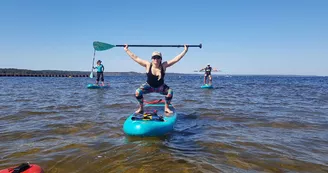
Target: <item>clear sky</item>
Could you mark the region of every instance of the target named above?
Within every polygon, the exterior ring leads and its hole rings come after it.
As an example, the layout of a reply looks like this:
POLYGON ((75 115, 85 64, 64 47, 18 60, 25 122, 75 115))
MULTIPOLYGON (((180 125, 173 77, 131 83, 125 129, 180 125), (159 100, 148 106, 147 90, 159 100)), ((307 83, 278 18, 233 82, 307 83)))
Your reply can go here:
MULTIPOLYGON (((203 68, 207 63, 222 70, 222 74, 284 74, 307 75, 323 75, 328 76, 328 0, 201 0, 164 0, 160 1, 148 0, 105 0, 101 1, 93 0, 55 0, 51 1, 39 0, 3 0, 0 4, 0 68, 18 68, 38 70, 74 70, 91 71, 93 51, 92 41, 100 41, 112 44, 203 44, 203 49, 191 48, 182 60, 166 71, 170 72, 193 73, 193 70, 203 68)), ((102 59, 106 72, 117 72, 128 71, 145 72, 143 68, 128 57, 122 48, 118 47, 107 51, 97 52, 96 59, 102 59)), ((154 50, 162 52, 164 60, 171 59, 181 52, 184 48, 131 48, 129 49, 142 58, 150 60, 151 54, 154 50)))

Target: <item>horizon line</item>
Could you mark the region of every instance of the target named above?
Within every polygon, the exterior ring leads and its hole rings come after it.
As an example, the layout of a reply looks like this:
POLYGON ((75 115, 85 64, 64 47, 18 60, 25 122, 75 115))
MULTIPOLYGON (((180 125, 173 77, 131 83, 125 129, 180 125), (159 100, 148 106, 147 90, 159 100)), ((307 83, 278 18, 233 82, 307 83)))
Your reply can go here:
MULTIPOLYGON (((316 77, 326 77, 328 76, 316 75, 306 75, 288 74, 211 74, 214 76, 299 76, 316 77)), ((36 71, 51 71, 74 72, 79 72, 88 73, 92 71, 83 71, 65 70, 49 70, 51 69, 45 70, 34 70, 28 69, 10 68, 0 68, 0 70, 19 70, 36 71)), ((169 72, 165 74, 180 74, 197 75, 204 75, 200 72, 192 72, 188 73, 180 72, 169 72)), ((142 74, 146 72, 144 72, 126 71, 122 72, 103 72, 106 73, 135 73, 142 74)))

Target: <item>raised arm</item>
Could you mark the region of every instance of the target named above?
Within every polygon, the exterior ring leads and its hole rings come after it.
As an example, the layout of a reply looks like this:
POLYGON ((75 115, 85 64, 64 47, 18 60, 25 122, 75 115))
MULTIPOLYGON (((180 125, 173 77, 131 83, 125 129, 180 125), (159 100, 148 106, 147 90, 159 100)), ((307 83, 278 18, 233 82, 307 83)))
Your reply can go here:
POLYGON ((200 72, 204 70, 206 69, 204 68, 203 68, 198 71, 200 72))
POLYGON ((126 43, 124 49, 129 56, 136 62, 142 66, 144 67, 148 66, 146 65, 150 63, 149 62, 140 58, 133 53, 128 49, 128 45, 126 43))
POLYGON ((182 59, 182 57, 186 54, 188 50, 188 46, 186 45, 184 45, 184 49, 181 53, 171 60, 170 60, 165 63, 164 61, 163 65, 165 68, 169 67, 173 65, 178 62, 178 61, 182 59))

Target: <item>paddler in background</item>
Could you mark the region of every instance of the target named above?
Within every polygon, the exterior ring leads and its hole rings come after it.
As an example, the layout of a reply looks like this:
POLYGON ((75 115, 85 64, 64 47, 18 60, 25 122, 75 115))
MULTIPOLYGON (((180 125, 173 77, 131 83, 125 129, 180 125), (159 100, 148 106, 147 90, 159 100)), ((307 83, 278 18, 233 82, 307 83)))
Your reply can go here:
POLYGON ((104 73, 103 75, 104 69, 104 67, 101 63, 103 62, 100 60, 97 61, 97 66, 95 67, 93 67, 93 69, 97 69, 97 75, 96 84, 98 85, 100 79, 102 83, 102 86, 106 85, 104 83, 104 73))
POLYGON ((209 82, 208 83, 210 85, 212 85, 212 79, 211 72, 213 69, 213 72, 218 72, 218 70, 213 68, 212 70, 212 66, 211 68, 210 63, 208 63, 206 67, 201 69, 202 70, 198 70, 200 71, 198 72, 205 71, 204 78, 204 85, 208 84, 207 83, 206 83, 207 78, 209 78, 209 82))

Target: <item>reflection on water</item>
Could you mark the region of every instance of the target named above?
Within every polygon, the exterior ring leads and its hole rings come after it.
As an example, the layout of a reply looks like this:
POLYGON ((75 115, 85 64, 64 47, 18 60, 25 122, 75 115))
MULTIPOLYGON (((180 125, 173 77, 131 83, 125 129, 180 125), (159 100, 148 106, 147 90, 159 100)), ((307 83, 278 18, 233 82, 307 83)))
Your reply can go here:
MULTIPOLYGON (((125 136, 122 130, 123 124, 127 116, 137 108, 137 103, 134 97, 134 91, 146 78, 138 77, 115 76, 106 78, 111 84, 111 89, 93 90, 86 89, 87 84, 92 81, 88 78, 13 78, 7 77, 1 78, 0 90, 0 169, 28 161, 40 165, 47 173, 77 172, 81 173, 98 172, 249 172, 328 172, 328 78, 320 77, 288 77, 252 76, 214 77, 214 89, 201 89, 202 78, 198 76, 167 76, 166 82, 174 91, 173 103, 179 115, 174 131, 167 136, 146 138, 125 136)), ((163 96, 154 94, 144 95, 147 100, 155 99, 163 96)))

